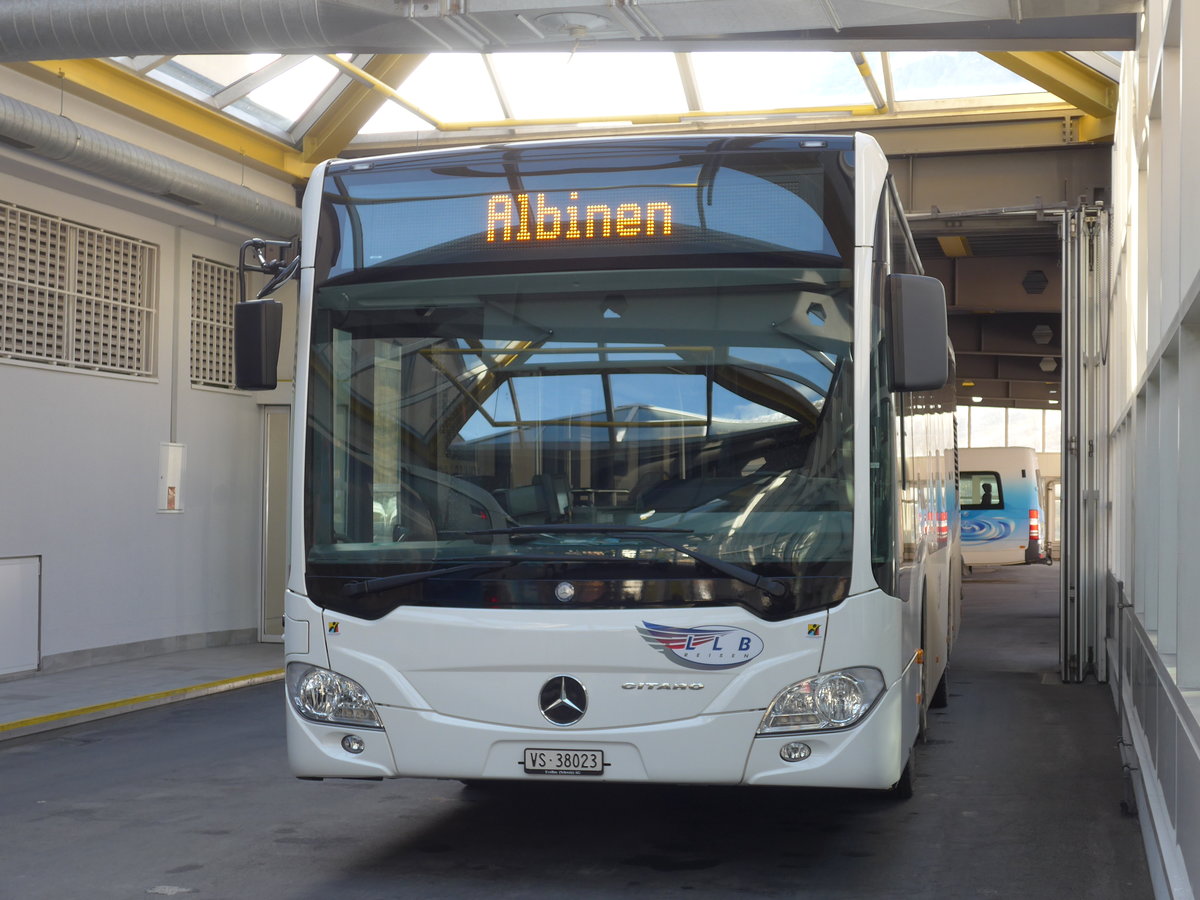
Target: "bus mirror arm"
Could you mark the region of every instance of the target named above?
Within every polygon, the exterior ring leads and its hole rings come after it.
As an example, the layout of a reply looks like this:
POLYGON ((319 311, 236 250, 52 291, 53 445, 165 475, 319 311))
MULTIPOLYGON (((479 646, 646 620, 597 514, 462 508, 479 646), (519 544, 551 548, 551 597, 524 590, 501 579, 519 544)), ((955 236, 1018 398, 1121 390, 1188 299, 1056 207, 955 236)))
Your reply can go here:
POLYGON ((266 249, 273 247, 279 250, 291 246, 291 242, 267 240, 256 238, 243 242, 239 256, 239 301, 234 308, 234 378, 237 389, 254 391, 275 389, 277 385, 277 371, 282 332, 282 303, 264 298, 294 276, 298 269, 299 255, 289 261, 284 258, 266 259, 266 249), (270 275, 270 280, 253 301, 246 301, 246 276, 250 271, 270 275))
MULTIPOLYGON (((281 259, 273 268, 277 270, 274 275, 255 297, 260 300, 266 298, 288 281, 295 277, 299 267, 300 258, 297 256, 285 264, 281 259)), ((268 269, 268 273, 272 270, 268 269)))
POLYGON ((948 323, 944 288, 938 279, 927 276, 895 273, 887 276, 885 301, 891 347, 890 389, 895 392, 935 390, 944 387, 949 377, 948 352, 948 323))
POLYGON ((269 260, 266 255, 267 248, 274 248, 279 251, 292 247, 293 242, 253 238, 240 245, 238 270, 239 280, 239 302, 246 302, 246 274, 252 272, 269 275, 272 279, 257 293, 257 299, 262 299, 277 290, 281 285, 294 276, 298 268, 299 252, 290 261, 281 255, 269 260), (253 254, 253 259, 248 259, 248 254, 253 254))

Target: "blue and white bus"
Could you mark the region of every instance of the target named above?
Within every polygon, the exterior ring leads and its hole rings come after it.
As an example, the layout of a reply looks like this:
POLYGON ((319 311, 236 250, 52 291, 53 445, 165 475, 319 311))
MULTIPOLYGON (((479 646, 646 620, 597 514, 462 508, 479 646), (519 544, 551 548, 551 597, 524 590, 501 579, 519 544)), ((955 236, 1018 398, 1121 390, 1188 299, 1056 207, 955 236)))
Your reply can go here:
MULTIPOLYGON (((942 285, 922 271, 882 153, 873 138, 780 135, 672 136, 502 144, 322 163, 304 195, 290 563, 285 632, 290 765, 299 777, 549 780, 911 788, 911 755, 930 704, 945 702, 945 671, 958 623, 959 567, 951 365, 942 285)), ((263 299, 238 306, 239 385, 270 387, 279 308, 263 299)))
POLYGON ((989 448, 967 448, 960 451, 963 561, 968 565, 998 565, 1050 563, 1048 548, 1042 539, 1043 517, 1037 453, 1028 447, 993 447, 989 448))

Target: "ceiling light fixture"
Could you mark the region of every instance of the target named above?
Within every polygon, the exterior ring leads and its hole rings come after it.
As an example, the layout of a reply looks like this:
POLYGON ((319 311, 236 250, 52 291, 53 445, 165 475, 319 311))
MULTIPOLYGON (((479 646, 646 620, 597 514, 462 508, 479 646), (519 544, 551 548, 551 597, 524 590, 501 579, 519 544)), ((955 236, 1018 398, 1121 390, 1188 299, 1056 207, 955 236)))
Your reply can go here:
POLYGON ((550 33, 566 35, 571 38, 578 40, 594 32, 607 30, 611 23, 607 18, 595 14, 579 12, 567 12, 563 13, 549 13, 535 17, 536 23, 550 33))
POLYGON ((1024 289, 1027 294, 1042 294, 1045 290, 1050 281, 1042 270, 1031 270, 1026 274, 1021 283, 1024 289))

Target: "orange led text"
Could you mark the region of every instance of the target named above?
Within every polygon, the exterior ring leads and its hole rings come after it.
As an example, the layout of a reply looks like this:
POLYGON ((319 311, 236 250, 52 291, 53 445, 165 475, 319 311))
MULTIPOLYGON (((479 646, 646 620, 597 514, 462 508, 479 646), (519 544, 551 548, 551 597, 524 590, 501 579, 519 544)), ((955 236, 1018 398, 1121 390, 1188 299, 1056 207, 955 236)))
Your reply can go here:
POLYGON ((568 204, 564 207, 548 204, 544 193, 494 194, 487 201, 486 242, 545 241, 573 239, 636 238, 650 236, 669 236, 672 232, 672 209, 669 202, 625 203, 615 206, 598 203, 580 205, 578 192, 570 192, 568 204))

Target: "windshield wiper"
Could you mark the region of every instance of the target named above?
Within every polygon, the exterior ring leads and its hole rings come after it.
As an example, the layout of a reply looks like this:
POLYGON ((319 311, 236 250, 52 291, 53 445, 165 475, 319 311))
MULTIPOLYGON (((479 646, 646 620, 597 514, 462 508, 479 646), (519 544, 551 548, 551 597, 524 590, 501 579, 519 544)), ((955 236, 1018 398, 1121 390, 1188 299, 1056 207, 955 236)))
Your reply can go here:
POLYGON ((510 535, 552 533, 611 534, 638 533, 648 534, 657 533, 693 534, 694 529, 664 527, 641 525, 623 525, 564 523, 549 523, 547 524, 523 525, 494 529, 465 532, 467 534, 499 534, 510 535))
POLYGON ((522 561, 519 557, 509 559, 478 562, 443 567, 395 575, 378 577, 363 581, 346 584, 341 590, 342 597, 355 597, 382 592, 443 575, 454 574, 473 570, 484 571, 512 566, 522 561))
POLYGON ((775 598, 784 597, 788 592, 788 584, 778 579, 761 576, 749 569, 685 547, 656 536, 662 534, 692 534, 692 529, 670 528, 651 526, 559 523, 540 525, 524 525, 469 533, 514 535, 531 534, 565 534, 636 535, 668 549, 681 553, 725 575, 764 592, 775 598))

